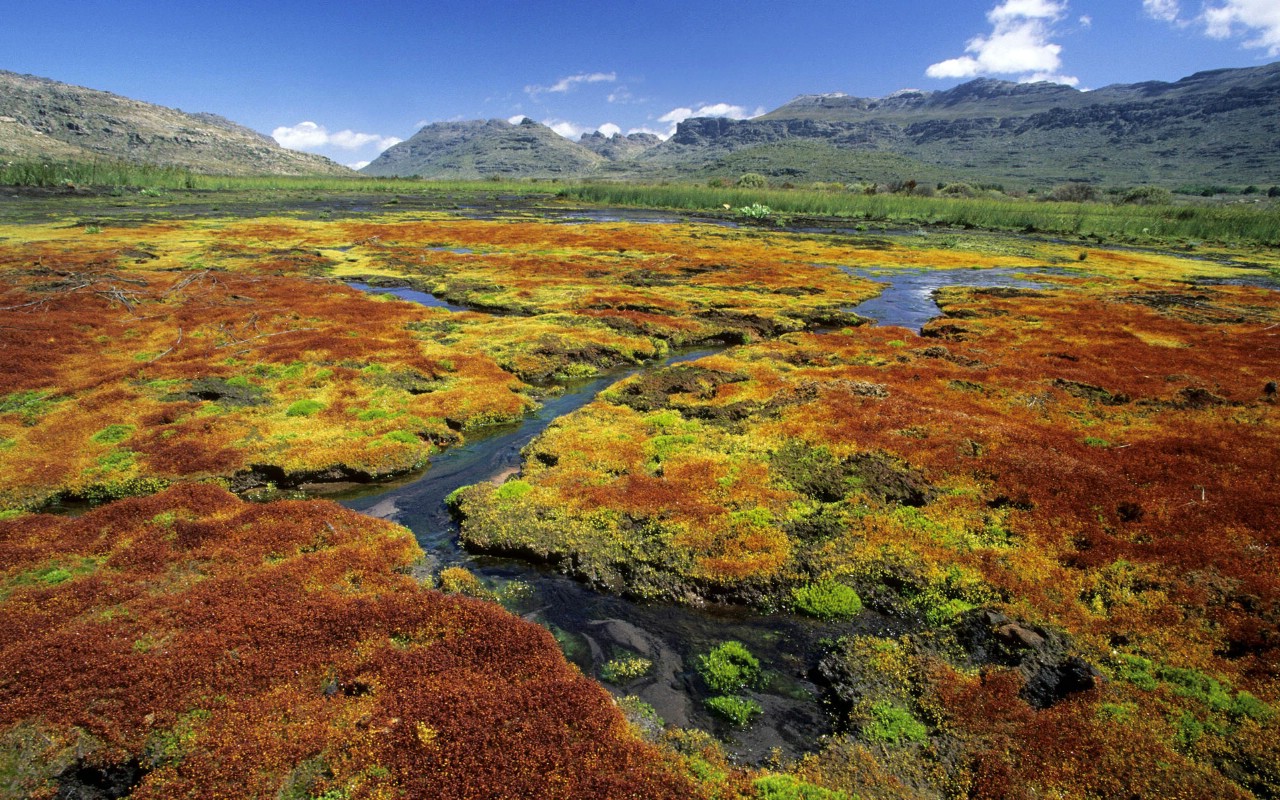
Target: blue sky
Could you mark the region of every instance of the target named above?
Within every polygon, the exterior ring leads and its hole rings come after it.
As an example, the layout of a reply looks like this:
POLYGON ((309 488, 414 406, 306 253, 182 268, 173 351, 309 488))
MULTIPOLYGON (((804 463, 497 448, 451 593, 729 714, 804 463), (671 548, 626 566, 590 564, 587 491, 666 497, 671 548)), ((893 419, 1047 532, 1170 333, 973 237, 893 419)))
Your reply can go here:
POLYGON ((1013 80, 1051 79, 1084 89, 1147 80, 1174 80, 1204 69, 1253 66, 1280 59, 1280 0, 837 0, 581 2, 577 0, 353 3, 139 0, 0 0, 0 69, 38 75, 189 111, 211 111, 275 137, 283 144, 358 165, 430 121, 532 117, 573 138, 592 130, 669 134, 678 120, 691 115, 750 116, 779 106, 798 94, 832 92, 877 98, 902 88, 944 89, 981 75, 1013 80))

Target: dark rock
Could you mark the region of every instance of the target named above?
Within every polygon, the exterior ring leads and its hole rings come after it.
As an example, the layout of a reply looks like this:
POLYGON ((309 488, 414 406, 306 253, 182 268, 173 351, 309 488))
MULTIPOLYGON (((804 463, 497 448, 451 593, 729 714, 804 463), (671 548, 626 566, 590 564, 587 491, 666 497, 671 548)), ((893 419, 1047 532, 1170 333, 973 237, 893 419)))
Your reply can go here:
POLYGON ((161 399, 168 402, 187 401, 210 401, 229 406, 253 406, 266 404, 269 399, 264 389, 250 384, 232 383, 225 378, 215 377, 202 377, 192 381, 189 388, 184 392, 173 393, 166 395, 161 399))
POLYGON ((69 767, 57 776, 58 789, 54 800, 112 800, 128 797, 141 781, 147 772, 137 758, 117 764, 101 765, 90 765, 81 760, 69 767))
POLYGON ((1112 393, 1101 387, 1085 383, 1058 378, 1053 381, 1053 385, 1073 396, 1104 405, 1113 406, 1128 404, 1131 400, 1130 396, 1124 393, 1112 393))
POLYGON ((963 616, 955 629, 955 636, 974 664, 1016 668, 1023 676, 1026 682, 1021 694, 1023 699, 1036 708, 1047 708, 1073 694, 1094 688, 1102 675, 1097 669, 1074 653, 1069 638, 1063 634, 1023 623, 990 609, 976 609, 963 616))

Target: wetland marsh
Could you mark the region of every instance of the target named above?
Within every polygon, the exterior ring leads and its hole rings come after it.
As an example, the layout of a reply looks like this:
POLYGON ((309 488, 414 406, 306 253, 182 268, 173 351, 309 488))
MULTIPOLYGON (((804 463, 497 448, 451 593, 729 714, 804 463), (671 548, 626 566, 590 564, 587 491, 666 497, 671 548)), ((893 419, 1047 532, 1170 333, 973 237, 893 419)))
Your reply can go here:
POLYGON ((1280 791, 1277 628, 1280 309, 1275 248, 1241 244, 1184 251, 967 230, 867 234, 831 226, 787 230, 507 198, 325 203, 309 196, 266 208, 224 199, 141 206, 91 197, 73 211, 30 197, 0 220, 0 726, 3 791, 30 797, 119 783, 134 797, 177 797, 214 789, 284 797, 531 796, 767 797, 782 784, 801 797, 1269 797, 1280 791), (873 306, 895 275, 921 307, 873 306), (88 504, 84 515, 54 514, 60 504, 88 504))

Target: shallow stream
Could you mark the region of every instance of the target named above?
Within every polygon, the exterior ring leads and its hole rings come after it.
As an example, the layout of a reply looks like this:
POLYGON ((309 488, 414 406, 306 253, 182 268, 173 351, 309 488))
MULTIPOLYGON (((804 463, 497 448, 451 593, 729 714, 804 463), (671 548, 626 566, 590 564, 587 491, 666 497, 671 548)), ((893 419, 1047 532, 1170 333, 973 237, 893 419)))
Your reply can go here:
MULTIPOLYGON (((620 694, 632 694, 651 704, 666 723, 715 731, 732 755, 748 764, 767 760, 776 748, 789 757, 816 749, 820 736, 832 732, 832 720, 820 701, 820 688, 809 679, 827 637, 856 634, 895 636, 908 631, 909 623, 866 610, 850 623, 824 623, 788 614, 763 614, 743 608, 719 606, 693 608, 635 601, 598 592, 547 567, 516 560, 472 555, 462 549, 444 499, 457 488, 484 481, 501 482, 521 469, 521 449, 559 418, 589 403, 602 389, 630 375, 717 352, 700 350, 675 355, 660 364, 616 370, 595 379, 568 386, 562 394, 547 398, 539 409, 517 424, 495 428, 437 456, 424 474, 397 485, 369 487, 340 501, 352 509, 401 524, 411 529, 435 566, 459 564, 515 597, 505 603, 514 611, 551 629, 568 655, 587 675, 598 676, 601 665, 613 658, 635 652, 654 663, 650 674, 611 689, 620 694), (707 694, 695 669, 697 656, 726 640, 740 640, 757 656, 770 676, 766 688, 749 694, 763 706, 764 714, 747 729, 733 729, 711 715, 703 704, 707 694)), ((855 307, 856 313, 915 329, 940 312, 930 297, 934 288, 955 285, 1035 287, 1011 270, 899 270, 870 272, 846 269, 852 274, 891 284, 880 297, 855 307)), ((422 292, 352 284, 355 288, 392 294, 425 305, 458 309, 422 292)))

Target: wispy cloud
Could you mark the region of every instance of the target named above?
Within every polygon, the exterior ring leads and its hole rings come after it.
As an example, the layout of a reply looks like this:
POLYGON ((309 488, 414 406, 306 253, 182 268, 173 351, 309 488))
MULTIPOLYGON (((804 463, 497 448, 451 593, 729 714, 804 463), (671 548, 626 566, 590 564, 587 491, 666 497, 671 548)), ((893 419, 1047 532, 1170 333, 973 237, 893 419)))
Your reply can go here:
POLYGON ((348 150, 356 150, 372 145, 380 152, 402 141, 399 137, 357 132, 348 129, 330 133, 324 126, 311 121, 304 121, 295 125, 277 127, 272 132, 272 136, 282 147, 298 150, 315 150, 327 147, 331 147, 348 150))
POLYGON ((346 164, 349 168, 357 171, 365 167, 371 162, 367 160, 363 160, 352 163, 346 164))
POLYGON ((594 73, 581 73, 560 78, 557 82, 549 86, 544 86, 531 84, 524 87, 524 91, 528 94, 535 97, 542 93, 567 93, 581 84, 599 83, 606 82, 611 83, 617 81, 616 72, 596 72, 594 73))
POLYGON ((1178 22, 1181 14, 1180 3, 1176 0, 1143 0, 1143 6, 1147 14, 1152 17, 1158 19, 1168 22, 1178 22))
POLYGON ((1006 0, 986 13, 993 30, 988 34, 976 36, 967 42, 964 55, 932 64, 925 70, 928 77, 941 79, 974 77, 982 75, 1006 75, 1022 81, 1048 80, 1075 86, 1078 78, 1060 74, 1062 46, 1050 40, 1055 37, 1055 25, 1066 17, 1069 4, 1064 0, 1006 0))
POLYGON ((1266 49, 1270 56, 1280 55, 1280 4, 1273 0, 1228 0, 1212 5, 1206 4, 1199 15, 1189 18, 1183 18, 1180 3, 1176 0, 1144 0, 1143 4, 1148 16, 1184 27, 1194 25, 1201 26, 1208 37, 1222 40, 1247 37, 1242 43, 1245 47, 1266 49))

